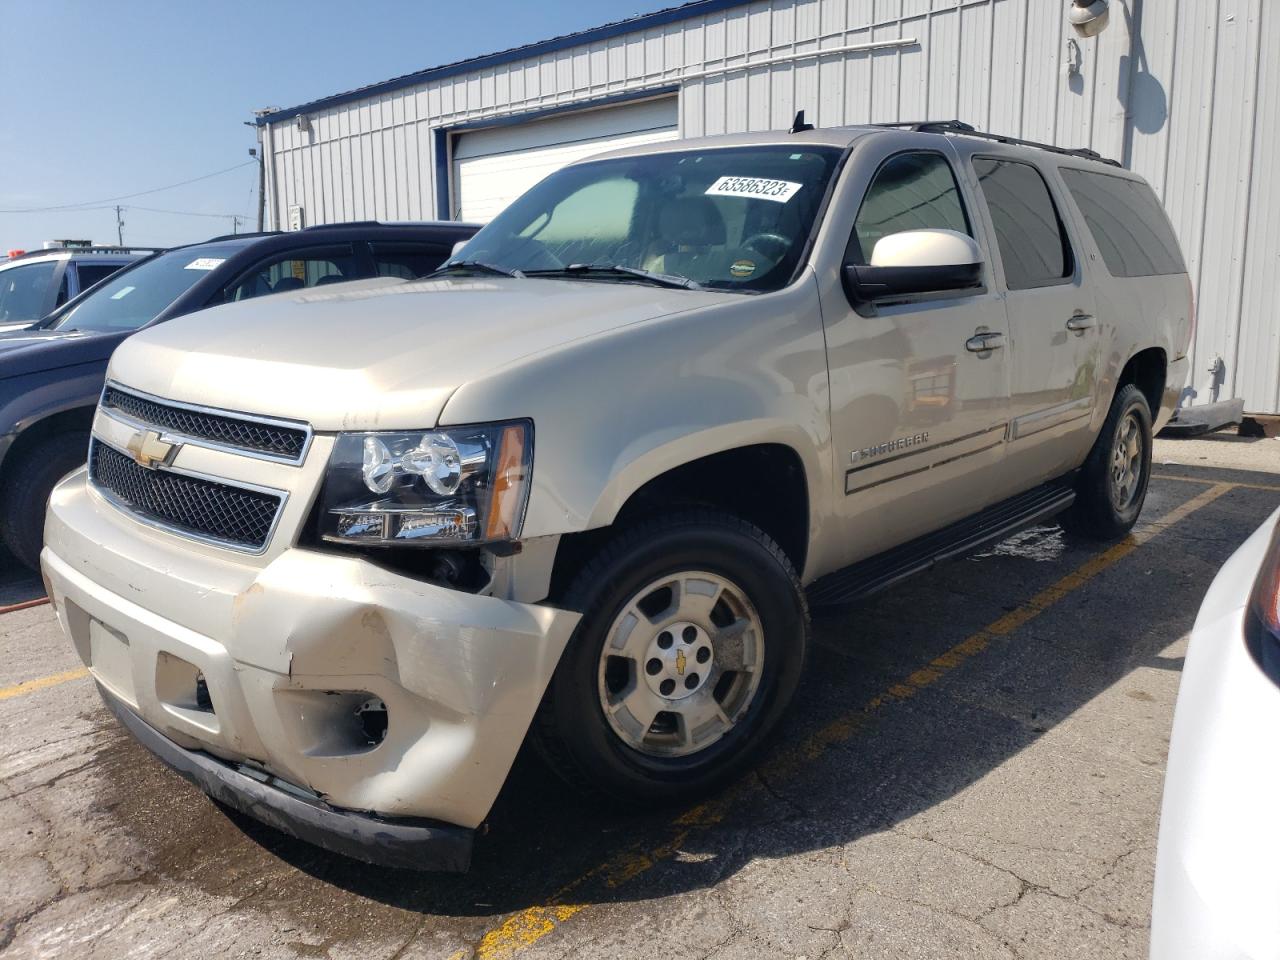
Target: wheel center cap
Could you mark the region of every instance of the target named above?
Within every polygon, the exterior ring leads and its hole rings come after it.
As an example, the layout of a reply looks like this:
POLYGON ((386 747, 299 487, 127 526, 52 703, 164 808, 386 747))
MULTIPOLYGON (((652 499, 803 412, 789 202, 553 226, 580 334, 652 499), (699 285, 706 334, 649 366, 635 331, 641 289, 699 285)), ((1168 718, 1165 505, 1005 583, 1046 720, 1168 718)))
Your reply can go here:
POLYGON ((706 684, 714 663, 714 652, 708 635, 702 627, 686 621, 677 621, 666 626, 655 635, 649 646, 644 665, 644 678, 652 692, 668 700, 678 700, 692 695, 706 684))

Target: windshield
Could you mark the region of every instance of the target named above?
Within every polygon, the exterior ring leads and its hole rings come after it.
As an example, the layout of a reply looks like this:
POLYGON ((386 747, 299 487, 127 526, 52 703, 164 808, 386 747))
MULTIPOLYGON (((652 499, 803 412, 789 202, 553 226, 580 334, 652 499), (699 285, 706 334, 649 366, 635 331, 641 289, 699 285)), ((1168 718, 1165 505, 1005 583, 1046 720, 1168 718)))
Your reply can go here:
POLYGON ((136 329, 152 320, 179 296, 238 250, 236 245, 185 248, 167 252, 114 275, 95 288, 51 325, 53 329, 103 332, 116 332, 136 329))
POLYGON ((471 239, 448 263, 474 263, 485 269, 618 282, 644 282, 642 278, 624 271, 583 271, 581 266, 617 267, 686 279, 706 288, 757 292, 778 289, 791 280, 841 152, 835 148, 766 146, 666 153, 591 162, 563 168, 527 191, 471 239))
POLYGON ((18 321, 29 322, 37 320, 44 311, 49 287, 58 265, 57 261, 46 261, 38 263, 10 267, 0 272, 0 322, 10 323, 18 321))

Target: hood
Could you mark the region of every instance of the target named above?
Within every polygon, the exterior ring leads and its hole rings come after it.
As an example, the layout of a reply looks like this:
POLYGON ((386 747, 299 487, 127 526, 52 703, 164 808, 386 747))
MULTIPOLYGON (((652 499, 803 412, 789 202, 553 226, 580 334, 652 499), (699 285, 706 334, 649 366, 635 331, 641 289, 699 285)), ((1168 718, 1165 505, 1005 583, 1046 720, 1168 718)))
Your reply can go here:
POLYGON ((113 350, 129 332, 106 334, 23 329, 18 331, 0 332, 0 379, 14 376, 30 374, 88 363, 103 363, 110 357, 113 350))
POLYGON ((469 380, 527 356, 620 327, 718 303, 740 295, 626 283, 504 278, 446 278, 382 288, 287 295, 217 307, 151 327, 127 340, 113 357, 110 376, 119 382, 162 397, 227 409, 306 421, 318 430, 373 429, 415 429, 435 425, 450 394, 469 380))

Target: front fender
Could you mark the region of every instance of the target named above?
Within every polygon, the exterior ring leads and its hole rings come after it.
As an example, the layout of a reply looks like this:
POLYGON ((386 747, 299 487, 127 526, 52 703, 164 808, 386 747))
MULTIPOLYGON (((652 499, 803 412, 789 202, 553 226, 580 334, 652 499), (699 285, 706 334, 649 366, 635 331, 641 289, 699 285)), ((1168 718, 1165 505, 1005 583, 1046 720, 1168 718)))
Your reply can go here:
POLYGON ((105 376, 106 362, 87 363, 12 377, 0 380, 0 470, 11 444, 26 430, 49 417, 83 408, 93 408, 101 392, 105 376))
POLYGON ((768 295, 734 297, 731 301, 638 323, 538 353, 462 386, 449 400, 440 419, 446 425, 528 417, 534 421, 533 485, 522 535, 527 538, 571 533, 610 525, 629 496, 647 482, 680 465, 711 454, 757 443, 781 443, 795 450, 804 466, 810 499, 811 533, 830 515, 832 485, 826 348, 814 278, 809 273, 792 286, 768 295))

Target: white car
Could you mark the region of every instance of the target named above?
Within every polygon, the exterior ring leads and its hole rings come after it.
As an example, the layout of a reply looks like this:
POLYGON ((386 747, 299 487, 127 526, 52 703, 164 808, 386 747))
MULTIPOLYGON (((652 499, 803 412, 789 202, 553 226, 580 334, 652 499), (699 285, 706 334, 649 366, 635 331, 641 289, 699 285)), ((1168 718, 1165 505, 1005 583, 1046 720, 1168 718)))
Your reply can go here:
POLYGON ((41 250, 23 253, 0 262, 0 333, 24 329, 123 267, 155 251, 151 248, 97 247, 70 247, 41 250))
POLYGON ((1192 633, 1176 708, 1167 769, 1158 847, 1151 938, 1152 960, 1274 960, 1280 956, 1280 763, 1275 738, 1280 728, 1280 514, 1279 510, 1239 548, 1217 575, 1202 605, 1192 633))

